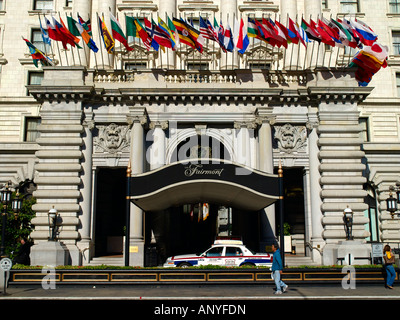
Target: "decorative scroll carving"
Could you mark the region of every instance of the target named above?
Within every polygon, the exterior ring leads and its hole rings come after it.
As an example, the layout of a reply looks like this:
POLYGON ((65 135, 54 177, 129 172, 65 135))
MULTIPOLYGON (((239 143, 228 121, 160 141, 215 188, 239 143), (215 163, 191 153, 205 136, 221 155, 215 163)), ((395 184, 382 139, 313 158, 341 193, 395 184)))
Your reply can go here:
POLYGON ((274 126, 275 131, 274 138, 278 149, 286 153, 291 153, 299 151, 306 146, 307 136, 307 130, 305 126, 293 126, 290 124, 286 124, 282 126, 274 126))
POLYGON ((94 137, 93 141, 95 148, 95 152, 104 152, 113 154, 119 152, 121 152, 128 148, 130 144, 130 131, 128 126, 124 125, 119 125, 112 123, 106 126, 98 126, 98 136, 94 137))

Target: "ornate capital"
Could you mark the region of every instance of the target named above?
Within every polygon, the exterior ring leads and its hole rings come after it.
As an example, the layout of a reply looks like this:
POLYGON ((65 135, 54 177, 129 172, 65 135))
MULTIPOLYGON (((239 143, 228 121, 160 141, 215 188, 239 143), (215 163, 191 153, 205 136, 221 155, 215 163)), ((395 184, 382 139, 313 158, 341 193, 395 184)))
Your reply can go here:
POLYGON ((154 129, 158 127, 162 129, 163 130, 169 129, 168 128, 169 124, 168 121, 151 121, 149 125, 149 128, 153 130, 154 129))

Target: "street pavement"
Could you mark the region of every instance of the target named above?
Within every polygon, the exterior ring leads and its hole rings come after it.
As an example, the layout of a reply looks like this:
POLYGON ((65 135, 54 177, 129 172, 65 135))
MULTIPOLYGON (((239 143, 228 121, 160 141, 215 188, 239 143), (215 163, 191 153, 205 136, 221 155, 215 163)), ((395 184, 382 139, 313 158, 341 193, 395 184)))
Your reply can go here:
POLYGON ((6 289, 6 295, 0 295, 0 300, 122 300, 233 300, 347 300, 400 300, 400 286, 391 290, 386 288, 382 285, 360 285, 345 289, 340 285, 290 285, 287 291, 281 295, 274 295, 274 285, 268 285, 154 285, 98 285, 94 283, 89 285, 56 285, 54 289, 43 289, 41 285, 13 285, 6 289))
POLYGON ((270 316, 274 318, 276 313, 280 313, 285 316, 297 317, 301 315, 313 315, 319 317, 323 315, 369 316, 382 308, 396 309, 399 304, 400 296, 400 286, 392 290, 380 285, 361 285, 346 289, 339 285, 290 285, 287 291, 281 295, 274 295, 274 285, 268 285, 160 285, 103 285, 99 284, 81 285, 56 285, 55 289, 43 289, 40 284, 35 286, 29 285, 12 285, 4 292, 0 293, 0 305, 15 310, 43 310, 51 306, 52 310, 58 310, 57 315, 66 314, 73 315, 80 311, 87 315, 104 317, 113 309, 113 318, 125 314, 132 316, 138 314, 144 319, 206 319, 210 318, 227 319, 251 319, 270 316))

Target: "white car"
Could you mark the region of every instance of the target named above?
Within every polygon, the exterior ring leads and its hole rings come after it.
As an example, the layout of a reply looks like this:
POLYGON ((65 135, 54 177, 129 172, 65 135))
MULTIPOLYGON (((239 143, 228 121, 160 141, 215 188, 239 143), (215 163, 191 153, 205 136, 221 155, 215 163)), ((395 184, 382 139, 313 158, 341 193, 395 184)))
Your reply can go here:
POLYGON ((200 254, 189 254, 172 256, 167 259, 163 267, 186 267, 206 265, 233 266, 261 266, 272 267, 272 255, 265 253, 256 253, 250 250, 239 240, 216 240, 211 248, 200 254))

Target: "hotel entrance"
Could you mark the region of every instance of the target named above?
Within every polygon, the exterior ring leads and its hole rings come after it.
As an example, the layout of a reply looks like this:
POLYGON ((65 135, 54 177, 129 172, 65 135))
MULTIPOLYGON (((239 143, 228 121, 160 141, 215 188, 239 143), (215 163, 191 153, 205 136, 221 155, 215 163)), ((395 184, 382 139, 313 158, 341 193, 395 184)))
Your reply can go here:
MULTIPOLYGON (((244 244, 251 250, 258 251, 260 235, 259 212, 245 211, 212 203, 202 202, 204 203, 188 204, 175 207, 171 207, 166 210, 161 211, 145 212, 145 218, 146 223, 145 232, 145 245, 147 252, 152 251, 152 255, 157 254, 157 265, 164 263, 167 257, 182 254, 188 254, 201 253, 210 248, 217 236, 240 236, 243 240, 244 244)), ((151 262, 147 260, 145 265, 150 266, 155 263, 154 257, 151 262)))

